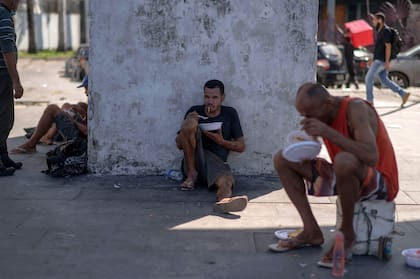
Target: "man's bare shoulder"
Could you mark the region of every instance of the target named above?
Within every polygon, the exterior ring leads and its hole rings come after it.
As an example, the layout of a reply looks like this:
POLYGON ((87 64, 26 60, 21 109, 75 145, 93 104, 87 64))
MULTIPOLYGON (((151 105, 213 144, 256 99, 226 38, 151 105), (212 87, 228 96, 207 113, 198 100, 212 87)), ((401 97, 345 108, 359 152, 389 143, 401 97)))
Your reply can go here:
POLYGON ((349 123, 352 127, 359 126, 365 124, 370 125, 372 129, 376 132, 377 122, 377 115, 375 109, 368 104, 365 100, 358 98, 354 98, 356 99, 351 100, 348 106, 347 114, 349 119, 351 123, 349 123))

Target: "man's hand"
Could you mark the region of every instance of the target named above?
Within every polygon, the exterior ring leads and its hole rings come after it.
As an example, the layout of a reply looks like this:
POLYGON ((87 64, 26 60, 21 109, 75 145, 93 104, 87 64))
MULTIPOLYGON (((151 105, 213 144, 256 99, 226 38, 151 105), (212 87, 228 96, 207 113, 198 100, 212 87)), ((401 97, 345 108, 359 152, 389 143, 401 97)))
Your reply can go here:
POLYGON ((319 136, 324 137, 325 135, 325 133, 328 128, 328 126, 324 123, 314 118, 305 118, 299 123, 302 125, 302 129, 309 135, 314 137, 319 136))
POLYGON ((390 66, 390 62, 388 61, 389 62, 385 62, 385 68, 387 71, 388 72, 389 72, 390 66))
POLYGON ((195 111, 191 112, 186 116, 186 119, 193 119, 198 121, 199 117, 199 114, 195 111))
POLYGON ((217 144, 222 145, 222 144, 224 140, 221 129, 219 129, 218 128, 217 133, 215 133, 207 131, 203 131, 203 134, 209 138, 217 144))
POLYGON ((20 82, 15 82, 17 83, 13 83, 14 94, 14 98, 16 99, 20 99, 23 96, 24 90, 20 82))

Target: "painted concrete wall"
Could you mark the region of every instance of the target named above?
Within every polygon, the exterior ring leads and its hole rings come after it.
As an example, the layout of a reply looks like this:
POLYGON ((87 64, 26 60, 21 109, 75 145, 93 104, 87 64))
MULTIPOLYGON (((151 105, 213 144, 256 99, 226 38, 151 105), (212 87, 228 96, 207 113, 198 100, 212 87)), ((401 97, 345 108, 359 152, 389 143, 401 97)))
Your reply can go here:
POLYGON ((206 80, 216 78, 222 80, 226 86, 226 104, 238 109, 248 149, 243 153, 230 155, 229 161, 235 172, 245 174, 273 173, 272 155, 283 146, 287 132, 297 127, 299 117, 293 106, 296 90, 303 81, 315 80, 316 41, 318 1, 306 0, 270 0, 262 1, 240 0, 127 0, 123 2, 107 0, 92 0, 90 7, 91 23, 90 27, 91 47, 89 134, 89 166, 93 172, 119 174, 149 174, 158 173, 167 168, 178 166, 182 155, 176 148, 174 139, 185 112, 191 105, 202 103, 202 86, 206 80))
MULTIPOLYGON (((34 15, 35 32, 37 47, 39 50, 52 49, 56 49, 58 46, 58 14, 50 14, 43 13, 34 15)), ((67 16, 66 45, 75 50, 80 46, 80 15, 73 14, 67 16)), ((18 49, 22 51, 27 51, 28 47, 28 41, 29 39, 27 23, 27 16, 25 11, 19 11, 16 15, 16 28, 18 49)))

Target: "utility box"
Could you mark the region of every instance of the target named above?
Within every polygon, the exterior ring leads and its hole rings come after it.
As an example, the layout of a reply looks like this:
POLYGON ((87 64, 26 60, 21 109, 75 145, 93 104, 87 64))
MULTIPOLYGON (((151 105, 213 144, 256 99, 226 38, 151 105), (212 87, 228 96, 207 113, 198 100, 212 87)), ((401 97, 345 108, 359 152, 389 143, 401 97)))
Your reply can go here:
POLYGON ((345 27, 350 36, 350 39, 353 46, 357 48, 357 47, 364 46, 369 46, 374 44, 374 39, 373 28, 364 20, 355 20, 357 21, 353 21, 345 23, 345 27))

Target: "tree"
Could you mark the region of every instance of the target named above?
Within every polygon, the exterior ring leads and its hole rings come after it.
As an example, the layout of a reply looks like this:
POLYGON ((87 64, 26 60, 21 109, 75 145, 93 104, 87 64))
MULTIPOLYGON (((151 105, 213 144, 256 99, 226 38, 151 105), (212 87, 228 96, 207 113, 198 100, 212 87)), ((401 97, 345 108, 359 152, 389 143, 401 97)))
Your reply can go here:
POLYGON ((27 0, 27 16, 28 32, 29 38, 28 53, 37 53, 37 48, 35 35, 34 16, 34 4, 33 0, 27 0))
POLYGON ((85 0, 80 0, 79 4, 80 12, 80 42, 81 44, 85 44, 87 42, 86 25, 86 13, 85 4, 85 0))
POLYGON ((66 0, 57 0, 58 14, 58 44, 57 51, 61 51, 62 52, 67 50, 65 38, 65 34, 66 8, 66 0))

